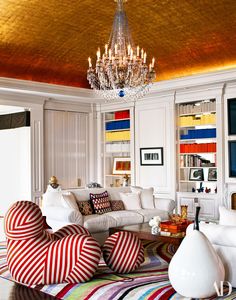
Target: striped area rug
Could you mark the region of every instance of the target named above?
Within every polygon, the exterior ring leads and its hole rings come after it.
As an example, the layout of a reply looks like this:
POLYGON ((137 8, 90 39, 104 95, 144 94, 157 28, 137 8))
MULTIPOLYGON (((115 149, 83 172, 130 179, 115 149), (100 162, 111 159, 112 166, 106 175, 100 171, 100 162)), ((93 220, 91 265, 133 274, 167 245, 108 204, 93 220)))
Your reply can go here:
MULTIPOLYGON (((158 299, 162 300, 175 299, 183 299, 183 297, 177 294, 172 287, 168 278, 168 263, 176 249, 175 250, 175 245, 144 241, 145 253, 145 261, 139 270, 132 273, 120 276, 117 275, 106 266, 103 260, 100 261, 99 267, 97 272, 92 280, 86 283, 78 284, 62 284, 38 286, 29 286, 50 295, 55 296, 59 299, 74 300, 82 299, 91 300, 122 300, 149 300, 158 299)), ((6 260, 6 249, 4 243, 0 243, 0 276, 9 280, 12 280, 11 276, 7 267, 6 260)), ((220 299, 227 299, 229 300, 236 299, 236 290, 230 297, 220 299)))

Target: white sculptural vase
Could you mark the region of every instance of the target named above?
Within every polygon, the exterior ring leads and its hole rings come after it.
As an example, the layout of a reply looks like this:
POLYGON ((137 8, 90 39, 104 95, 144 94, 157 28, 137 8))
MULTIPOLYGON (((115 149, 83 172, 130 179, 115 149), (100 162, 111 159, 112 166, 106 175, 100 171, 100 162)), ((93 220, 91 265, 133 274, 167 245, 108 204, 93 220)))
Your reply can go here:
POLYGON ((154 235, 158 235, 159 233, 159 226, 154 226, 156 225, 152 226, 151 231, 152 234, 154 235))
POLYGON ((199 207, 195 223, 195 230, 187 234, 171 261, 169 267, 169 279, 174 289, 182 296, 192 298, 205 298, 210 297, 216 293, 214 283, 216 283, 219 288, 221 281, 224 281, 225 273, 223 264, 215 250, 205 235, 199 231, 198 222, 198 216, 200 208, 199 207))

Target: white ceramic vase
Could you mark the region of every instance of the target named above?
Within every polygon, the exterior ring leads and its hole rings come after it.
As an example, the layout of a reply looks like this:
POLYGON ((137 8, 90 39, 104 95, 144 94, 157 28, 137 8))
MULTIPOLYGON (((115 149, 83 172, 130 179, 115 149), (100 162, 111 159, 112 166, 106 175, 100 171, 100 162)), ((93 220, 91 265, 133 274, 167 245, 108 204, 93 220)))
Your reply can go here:
POLYGON ((205 235, 198 230, 198 224, 197 228, 191 232, 186 236, 173 257, 169 265, 169 279, 174 289, 182 296, 192 298, 206 298, 214 295, 216 292, 214 285, 215 281, 219 288, 221 281, 224 281, 225 273, 223 264, 215 250, 205 235))
POLYGON ((154 235, 158 235, 159 233, 159 226, 154 226, 156 225, 152 226, 151 231, 152 234, 154 235))

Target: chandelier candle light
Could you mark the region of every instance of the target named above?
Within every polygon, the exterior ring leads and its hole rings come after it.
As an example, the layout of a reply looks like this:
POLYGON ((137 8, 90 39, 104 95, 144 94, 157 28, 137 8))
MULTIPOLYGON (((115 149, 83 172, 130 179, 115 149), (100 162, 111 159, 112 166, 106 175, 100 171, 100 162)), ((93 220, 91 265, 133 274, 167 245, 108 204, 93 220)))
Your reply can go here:
POLYGON ((114 19, 113 26, 109 41, 104 48, 104 53, 102 53, 99 47, 97 54, 96 66, 93 69, 91 57, 88 58, 89 68, 87 72, 87 78, 91 86, 98 94, 103 96, 108 101, 120 99, 127 101, 131 100, 134 101, 144 96, 148 91, 152 82, 155 78, 156 74, 154 68, 155 61, 154 57, 148 67, 147 62, 147 53, 138 46, 134 46, 129 29, 127 16, 123 8, 123 4, 126 0, 117 0, 117 8, 114 19))

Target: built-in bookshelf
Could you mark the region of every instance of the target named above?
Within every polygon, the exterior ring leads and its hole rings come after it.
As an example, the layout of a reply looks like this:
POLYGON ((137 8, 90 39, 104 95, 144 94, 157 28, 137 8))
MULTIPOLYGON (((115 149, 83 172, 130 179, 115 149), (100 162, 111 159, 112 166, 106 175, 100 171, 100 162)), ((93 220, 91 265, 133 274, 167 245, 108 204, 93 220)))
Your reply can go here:
POLYGON ((179 104, 177 107, 177 128, 178 166, 177 171, 178 169, 178 192, 202 193, 213 194, 217 193, 217 157, 216 153, 217 149, 216 110, 216 100, 204 100, 189 103, 179 104))
POLYGON ((104 186, 108 187, 112 187, 126 185, 131 185, 131 123, 130 110, 121 110, 123 111, 105 112, 104 115, 104 186))
POLYGON ((210 100, 193 101, 180 103, 176 105, 177 119, 176 121, 177 125, 177 210, 179 214, 181 210, 181 205, 188 205, 188 217, 194 218, 196 206, 200 205, 201 209, 200 214, 200 218, 204 220, 208 220, 217 218, 218 205, 221 193, 221 188, 218 170, 222 168, 218 166, 219 154, 219 141, 218 122, 217 111, 219 114, 219 105, 216 105, 216 99, 208 99, 210 100))

